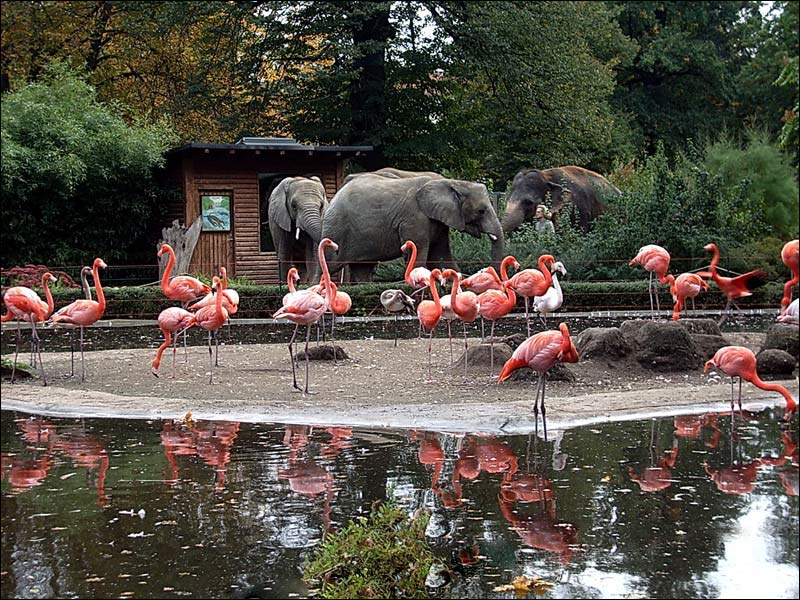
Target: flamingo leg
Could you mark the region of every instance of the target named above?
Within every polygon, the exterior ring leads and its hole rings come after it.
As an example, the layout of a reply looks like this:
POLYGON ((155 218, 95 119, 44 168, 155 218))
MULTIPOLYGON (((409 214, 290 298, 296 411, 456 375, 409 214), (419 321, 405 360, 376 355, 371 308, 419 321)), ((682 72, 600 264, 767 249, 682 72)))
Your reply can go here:
POLYGON ((453 347, 452 342, 451 327, 451 323, 448 319, 447 323, 448 331, 449 346, 450 352, 450 363, 452 366, 453 362, 453 347))
POLYGON ((80 342, 81 360, 81 364, 82 372, 81 381, 84 382, 85 380, 85 370, 84 349, 83 351, 84 345, 84 328, 82 325, 80 328, 80 342))
POLYGON ((311 331, 311 323, 307 327, 306 343, 305 350, 306 369, 305 378, 305 385, 304 394, 309 394, 308 386, 309 380, 309 346, 311 331))
POLYGON ((535 436, 538 437, 538 417, 539 407, 538 405, 540 392, 542 381, 542 373, 540 373, 537 381, 534 404, 534 410, 535 432, 535 436))
POLYGON ((336 318, 336 314, 332 312, 331 332, 331 345, 333 350, 334 364, 337 364, 337 356, 336 347, 334 339, 334 327, 336 318))
POLYGON ((212 333, 209 329, 208 336, 208 349, 209 355, 210 371, 210 375, 209 384, 213 383, 213 368, 212 343, 211 345, 212 337, 212 333))
POLYGON ((494 334, 495 320, 492 320, 492 323, 490 337, 490 377, 494 377, 494 357, 493 348, 494 334))
POLYGON ((71 373, 70 377, 74 377, 75 373, 74 372, 74 329, 70 329, 70 339, 71 361, 71 373))
POLYGON ((468 344, 466 326, 466 322, 462 322, 463 324, 464 340, 464 345, 465 349, 464 354, 464 379, 466 383, 468 376, 467 366, 468 360, 468 344))
POLYGON ((659 293, 658 286, 656 282, 654 282, 653 285, 653 291, 655 299, 656 306, 656 310, 657 316, 660 312, 660 310, 659 293))
POLYGON ((431 369, 432 359, 432 342, 433 328, 429 334, 428 357, 428 382, 432 381, 431 369))
POLYGON ((219 332, 218 330, 212 333, 215 340, 215 366, 219 366, 218 360, 219 342, 219 332))
POLYGON ((524 296, 525 306, 525 311, 527 330, 527 336, 530 337, 531 333, 529 313, 529 300, 528 296, 524 296))
POLYGON ((739 387, 738 400, 738 404, 740 415, 742 418, 744 417, 742 407, 742 378, 740 375, 739 380, 739 387))
POLYGON ((398 343, 398 316, 395 312, 395 317, 394 338, 394 347, 397 347, 398 343))
POLYGON ((653 289, 653 273, 651 270, 649 279, 648 290, 649 298, 650 302, 650 306, 651 318, 654 318, 654 312, 653 289))
POLYGON ((173 379, 175 379, 176 375, 176 362, 177 344, 178 336, 177 334, 173 340, 173 345, 172 343, 173 349, 173 358, 172 365, 173 375, 173 379))
POLYGON ((293 383, 293 388, 300 390, 299 386, 297 385, 296 376, 295 359, 295 355, 292 350, 293 344, 295 340, 299 326, 299 324, 296 324, 294 329, 293 334, 288 345, 288 347, 290 354, 290 359, 292 367, 293 383))
POLYGON ((16 333, 16 347, 14 361, 12 368, 11 381, 12 385, 14 383, 15 373, 18 356, 20 340, 20 330, 21 329, 17 328, 16 333))
POLYGON ((543 425, 544 437, 545 442, 547 442, 546 412, 545 409, 545 390, 546 384, 547 372, 545 372, 540 375, 541 381, 541 412, 543 425))
POLYGON ((33 321, 31 322, 32 328, 32 351, 35 353, 34 356, 38 356, 38 364, 42 378, 43 386, 47 386, 46 377, 42 360, 41 355, 41 341, 38 334, 36 330, 36 325, 33 321))

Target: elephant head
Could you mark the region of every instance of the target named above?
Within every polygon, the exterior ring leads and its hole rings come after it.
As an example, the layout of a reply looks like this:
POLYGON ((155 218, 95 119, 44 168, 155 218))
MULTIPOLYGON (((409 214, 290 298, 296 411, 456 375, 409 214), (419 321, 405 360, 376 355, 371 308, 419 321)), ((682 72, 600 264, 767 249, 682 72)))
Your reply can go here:
POLYGON ((441 222, 450 227, 467 233, 478 239, 484 233, 491 239, 491 246, 492 261, 497 264, 497 269, 504 255, 504 237, 502 227, 489 197, 486 186, 482 184, 463 180, 447 179, 431 179, 417 191, 417 202, 421 211, 430 219, 441 222))
POLYGON ((551 194, 551 209, 554 214, 560 209, 569 193, 568 189, 559 183, 550 180, 545 172, 535 169, 529 169, 517 173, 512 182, 508 197, 502 225, 505 233, 509 233, 517 228, 524 222, 534 219, 536 208, 539 204, 548 204, 544 201, 547 194, 551 194))
POLYGON ((268 214, 270 230, 275 244, 281 267, 281 279, 285 279, 288 269, 294 260, 304 260, 309 266, 306 274, 312 277, 317 275, 318 265, 312 268, 310 264, 316 264, 316 249, 322 237, 322 216, 328 204, 324 187, 319 177, 287 177, 280 182, 270 196, 268 214), (295 254, 302 252, 302 258, 296 258, 295 254), (297 249, 301 244, 303 249, 297 249))

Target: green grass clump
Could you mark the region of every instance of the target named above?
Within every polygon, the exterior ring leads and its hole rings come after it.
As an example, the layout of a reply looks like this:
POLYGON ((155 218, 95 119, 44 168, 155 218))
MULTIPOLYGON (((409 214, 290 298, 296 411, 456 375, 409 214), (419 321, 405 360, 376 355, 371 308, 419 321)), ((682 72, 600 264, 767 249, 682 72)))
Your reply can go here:
POLYGON ((434 560, 433 554, 425 539, 425 531, 429 518, 427 513, 411 518, 392 501, 373 505, 369 518, 359 517, 337 534, 328 535, 314 553, 311 562, 305 567, 304 579, 312 585, 321 585, 317 596, 324 598, 427 598, 425 579, 434 560))

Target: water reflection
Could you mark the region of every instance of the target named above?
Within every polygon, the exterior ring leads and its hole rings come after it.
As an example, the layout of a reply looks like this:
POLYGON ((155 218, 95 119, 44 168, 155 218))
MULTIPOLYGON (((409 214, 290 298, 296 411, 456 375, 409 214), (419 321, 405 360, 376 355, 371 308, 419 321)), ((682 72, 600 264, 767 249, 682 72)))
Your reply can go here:
POLYGON ((534 436, 497 437, 425 431, 355 430, 344 427, 251 424, 228 421, 142 421, 57 419, 2 413, 2 597, 241 597, 256 587, 265 598, 308 594, 300 578, 301 566, 324 535, 369 512, 373 502, 393 494, 409 512, 425 507, 432 511, 428 540, 454 574, 451 585, 435 592, 438 597, 494 597, 493 588, 523 574, 558 584, 543 597, 798 597, 798 432, 781 428, 779 410, 760 413, 711 413, 608 424, 560 431, 546 441, 534 436))

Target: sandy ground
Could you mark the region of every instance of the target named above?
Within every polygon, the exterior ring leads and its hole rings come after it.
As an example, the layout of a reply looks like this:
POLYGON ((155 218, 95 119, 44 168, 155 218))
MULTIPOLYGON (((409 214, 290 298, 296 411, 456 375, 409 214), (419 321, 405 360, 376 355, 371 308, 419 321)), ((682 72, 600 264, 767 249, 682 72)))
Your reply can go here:
MULTIPOLYGON (((368 428, 395 427, 457 432, 524 433, 534 430, 533 403, 535 379, 530 376, 497 384, 486 367, 472 366, 466 381, 462 365, 451 366, 448 340, 433 339, 432 379, 428 381, 427 340, 401 339, 396 349, 392 340, 371 339, 338 341, 350 358, 338 361, 311 361, 308 396, 293 390, 289 354, 285 344, 220 345, 219 367, 214 368, 214 384, 209 384, 209 357, 205 346, 189 346, 187 364, 179 348, 175 379, 172 375, 172 353, 166 351, 158 379, 150 373, 154 349, 129 349, 86 352, 86 381, 81 383, 79 354, 75 366, 76 377, 70 377, 70 352, 48 352, 44 356, 49 385, 44 388, 38 378, 2 384, 2 408, 49 415, 142 418, 180 418, 190 411, 194 419, 222 419, 243 421, 351 426, 368 428)), ((566 367, 576 381, 548 380, 546 402, 548 430, 563 429, 579 424, 724 409, 729 406, 731 389, 727 378, 712 378, 700 368, 690 372, 657 373, 643 369, 636 362, 584 360, 566 367)), ((783 397, 744 384, 744 402, 752 410, 774 405, 783 407, 783 397)), ((725 334, 727 341, 759 350, 764 333, 725 334)), ((781 382, 797 397, 799 381, 795 378, 781 382)), ((303 387, 305 362, 301 362, 297 378, 303 387)), ((457 362, 464 349, 456 344, 455 357, 457 362)))

